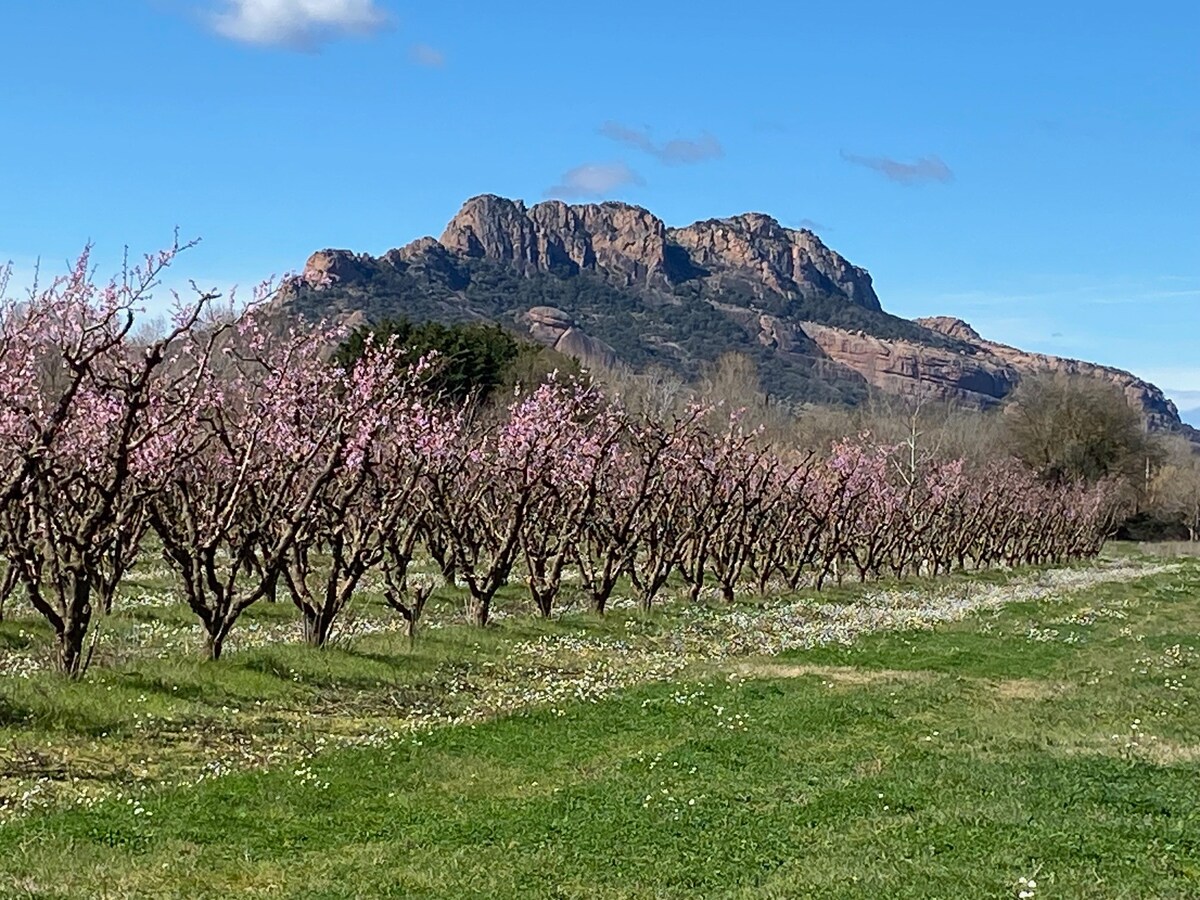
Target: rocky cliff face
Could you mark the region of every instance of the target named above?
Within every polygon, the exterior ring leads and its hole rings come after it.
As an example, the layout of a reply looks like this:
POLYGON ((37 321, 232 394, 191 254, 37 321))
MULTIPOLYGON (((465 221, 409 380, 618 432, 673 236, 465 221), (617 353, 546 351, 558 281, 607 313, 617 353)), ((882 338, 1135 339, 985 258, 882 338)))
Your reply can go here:
POLYGON ((827 248, 812 231, 786 229, 769 216, 756 213, 696 223, 685 228, 668 229, 660 219, 641 207, 620 203, 572 205, 550 200, 527 209, 522 202, 486 195, 469 200, 449 223, 439 243, 469 257, 486 258, 515 266, 525 272, 537 270, 567 274, 589 269, 624 287, 671 288, 694 280, 718 293, 731 282, 757 296, 775 295, 780 298, 832 296, 868 309, 881 309, 868 273, 827 248))
POLYGON ((784 301, 797 298, 831 298, 872 311, 881 310, 869 274, 830 249, 811 231, 784 228, 774 218, 756 213, 699 222, 685 228, 668 229, 660 219, 641 207, 620 203, 572 205, 550 200, 527 208, 522 202, 485 194, 467 201, 437 241, 427 236, 377 258, 344 250, 320 249, 308 259, 302 278, 310 288, 370 281, 383 265, 399 269, 421 264, 438 269, 453 268, 455 259, 486 259, 526 273, 547 273, 565 277, 589 271, 620 287, 667 291, 692 282, 716 296, 734 289, 753 297, 784 301))
POLYGON ((881 308, 868 273, 832 251, 811 231, 784 228, 775 219, 762 214, 751 213, 730 218, 709 220, 667 232, 670 240, 685 250, 692 265, 718 284, 724 279, 739 281, 757 295, 773 293, 786 297, 841 296, 848 302, 873 310, 881 308))
POLYGON ((337 283, 354 283, 365 279, 375 267, 375 260, 366 254, 356 254, 342 250, 325 249, 314 252, 307 261, 301 277, 304 283, 310 287, 319 289, 337 283))
POLYGON ((485 258, 514 266, 523 271, 544 271, 570 275, 582 270, 596 271, 623 285, 660 284, 667 283, 666 230, 662 221, 640 207, 617 203, 569 205, 559 201, 547 201, 527 209, 522 202, 486 195, 469 200, 445 228, 440 240, 441 245, 470 257, 485 258))
POLYGON ((689 377, 722 353, 733 349, 757 360, 767 391, 800 400, 858 402, 868 388, 982 409, 998 404, 1027 374, 1064 371, 1117 385, 1154 428, 1179 430, 1178 411, 1159 389, 1127 372, 1085 362, 1031 353, 986 340, 960 318, 937 317, 907 321, 883 312, 868 273, 827 247, 812 231, 785 228, 767 214, 751 213, 671 229, 646 209, 622 203, 569 205, 556 200, 533 205, 485 194, 467 201, 436 240, 428 236, 377 257, 341 250, 321 250, 311 256, 302 275, 284 288, 281 301, 309 315, 334 315, 355 321, 386 315, 457 320, 499 320, 592 367, 660 364, 689 377))
POLYGON ((1172 430, 1180 424, 1177 409, 1157 387, 1125 371, 1087 362, 1027 352, 982 338, 967 322, 953 317, 930 317, 915 320, 919 325, 968 345, 966 353, 909 341, 883 339, 860 332, 852 332, 809 322, 801 323, 800 328, 828 358, 862 375, 870 385, 892 394, 955 404, 984 410, 1001 402, 1025 376, 1049 373, 1061 373, 1102 380, 1121 389, 1132 407, 1142 412, 1151 429, 1172 430))
POLYGON ((963 338, 978 347, 980 358, 991 357, 1021 374, 1062 373, 1105 381, 1121 389, 1132 407, 1142 411, 1151 427, 1158 429, 1174 428, 1180 421, 1177 408, 1157 387, 1124 370, 1083 361, 1023 351, 1013 347, 983 339, 968 325, 960 319, 949 317, 935 317, 915 320, 920 324, 933 330, 963 338), (963 337, 968 332, 972 337, 963 337))
POLYGON ((997 405, 1019 383, 1021 372, 1000 359, 985 354, 971 355, 909 341, 881 339, 861 332, 852 332, 805 321, 800 327, 828 358, 862 375, 869 384, 888 393, 923 400, 947 402, 982 410, 997 405))

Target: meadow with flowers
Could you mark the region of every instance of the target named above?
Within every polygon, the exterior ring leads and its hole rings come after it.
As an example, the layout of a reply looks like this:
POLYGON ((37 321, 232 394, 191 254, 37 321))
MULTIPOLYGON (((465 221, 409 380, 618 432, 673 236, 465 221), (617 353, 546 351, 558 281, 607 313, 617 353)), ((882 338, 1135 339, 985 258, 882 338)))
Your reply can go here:
POLYGON ((107 284, 94 283, 86 255, 67 277, 0 308, 0 559, 0 893, 33 896, 1188 896, 1200 892, 1196 839, 1200 722, 1192 706, 1200 572, 1194 560, 1102 551, 1122 503, 1114 484, 1046 480, 1017 462, 922 458, 861 433, 814 453, 769 443, 734 411, 697 404, 666 420, 639 418, 587 380, 552 377, 493 408, 445 402, 425 389, 438 358, 411 359, 396 342, 367 342, 352 361, 330 359, 342 331, 278 321, 264 304, 222 305, 214 294, 179 301, 169 325, 150 337, 135 335, 134 310, 182 248, 175 247, 107 284))
MULTIPOLYGON (((148 575, 100 639, 105 661, 74 682, 27 661, 2 675, 0 892, 16 896, 844 896, 851 897, 1190 896, 1198 887, 1200 727, 1194 683, 1200 678, 1200 567, 1193 561, 1107 555, 1089 565, 834 588, 727 605, 716 595, 693 604, 681 583, 649 614, 625 596, 601 619, 580 599, 542 620, 518 591, 504 591, 493 627, 481 630, 463 619, 466 591, 435 591, 422 635, 413 646, 379 594, 360 598, 363 610, 343 637, 316 652, 281 603, 256 605, 219 665, 179 651, 201 635, 148 575)), ((0 626, 6 646, 32 648, 49 635, 21 616, 0 626)))

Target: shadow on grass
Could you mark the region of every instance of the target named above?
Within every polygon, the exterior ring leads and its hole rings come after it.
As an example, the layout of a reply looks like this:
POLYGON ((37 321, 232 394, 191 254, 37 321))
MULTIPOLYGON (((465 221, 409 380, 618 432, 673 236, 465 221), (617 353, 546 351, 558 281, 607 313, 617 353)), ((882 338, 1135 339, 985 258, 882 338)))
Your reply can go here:
POLYGON ((53 638, 52 632, 48 625, 41 619, 18 619, 8 618, 0 622, 0 649, 27 649, 35 643, 44 644, 49 643, 53 638))
POLYGON ((15 701, 4 693, 0 693, 0 727, 25 724, 35 713, 32 707, 15 701))

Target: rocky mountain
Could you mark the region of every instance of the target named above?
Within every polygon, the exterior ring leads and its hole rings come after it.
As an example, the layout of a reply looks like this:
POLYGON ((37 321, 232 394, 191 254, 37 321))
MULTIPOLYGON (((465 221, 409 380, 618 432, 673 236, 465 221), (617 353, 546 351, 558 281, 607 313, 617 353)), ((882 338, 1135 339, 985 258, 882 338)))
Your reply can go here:
POLYGON ((1078 360, 1028 352, 982 338, 966 321, 952 317, 931 317, 914 320, 921 326, 959 340, 971 349, 966 354, 906 341, 881 339, 861 332, 851 332, 806 322, 800 326, 830 359, 861 374, 871 385, 891 394, 915 397, 929 397, 979 409, 989 408, 1002 400, 1025 375, 1059 373, 1098 379, 1120 387, 1132 407, 1142 412, 1152 430, 1181 430, 1178 410, 1159 388, 1125 371, 1078 360))
POLYGON ((320 250, 310 257, 302 274, 284 286, 279 302, 288 310, 312 317, 372 320, 388 316, 455 321, 485 319, 501 322, 592 367, 659 365, 691 377, 722 353, 736 350, 756 359, 766 391, 801 402, 861 402, 873 390, 985 408, 1000 403, 1026 374, 1059 371, 1099 378, 1118 386, 1154 429, 1180 429, 1178 411, 1158 388, 1122 370, 1032 353, 985 340, 961 319, 939 317, 909 321, 884 312, 867 271, 848 262, 808 229, 788 229, 766 214, 752 213, 672 228, 644 208, 621 203, 569 205, 556 200, 531 205, 490 194, 469 199, 438 239, 427 236, 377 257, 340 250, 320 250))
POLYGON ((786 229, 769 216, 753 213, 727 219, 698 222, 685 228, 667 228, 662 221, 644 209, 620 203, 572 205, 550 200, 527 209, 522 202, 488 195, 470 199, 448 225, 438 243, 469 258, 485 258, 512 266, 524 273, 545 272, 567 277, 589 270, 622 287, 667 289, 693 281, 715 290, 732 289, 755 296, 811 297, 823 294, 839 296, 867 309, 881 310, 868 273, 829 250, 811 231, 786 229))

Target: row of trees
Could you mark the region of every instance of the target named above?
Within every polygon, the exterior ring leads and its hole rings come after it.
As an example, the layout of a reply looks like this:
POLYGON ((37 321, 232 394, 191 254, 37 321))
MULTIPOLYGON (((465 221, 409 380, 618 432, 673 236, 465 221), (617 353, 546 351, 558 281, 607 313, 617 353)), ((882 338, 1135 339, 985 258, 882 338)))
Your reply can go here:
POLYGON ((1107 481, 1119 492, 1126 517, 1115 532, 1118 537, 1137 540, 1196 540, 1200 532, 1200 449, 1195 432, 1150 429, 1121 387, 1095 377, 1060 371, 1026 375, 1005 402, 983 413, 933 399, 936 392, 919 384, 914 395, 899 396, 876 393, 859 406, 796 407, 765 396, 761 388, 757 368, 750 358, 733 352, 720 358, 695 385, 688 385, 664 372, 606 375, 609 386, 619 390, 631 405, 661 415, 662 410, 680 410, 697 395, 707 402, 722 401, 745 407, 747 417, 778 443, 820 449, 848 434, 869 431, 880 442, 902 445, 911 459, 962 458, 975 466, 1015 457, 1043 479, 1065 483, 1107 481))
POLYGON ((468 593, 472 621, 485 626, 498 590, 519 575, 540 613, 550 616, 569 570, 578 572, 593 608, 601 614, 621 581, 626 578, 649 609, 672 576, 681 577, 694 599, 710 583, 729 601, 742 584, 822 585, 831 578, 944 572, 956 567, 1047 562, 1094 554, 1112 523, 1109 487, 1045 481, 1012 461, 970 469, 960 460, 922 459, 862 434, 819 454, 774 447, 733 415, 697 405, 667 419, 636 418, 589 383, 553 377, 499 411, 440 401, 426 389, 438 358, 415 359, 399 340, 361 340, 336 359, 332 351, 342 336, 334 329, 289 327, 253 304, 241 309, 208 293, 177 304, 169 326, 151 341, 134 338, 134 312, 182 247, 172 248, 103 286, 93 283, 86 254, 68 277, 0 308, 0 550, 8 561, 8 589, 19 588, 55 631, 58 666, 72 676, 87 668, 92 616, 111 607, 121 582, 151 533, 204 631, 207 655, 216 660, 243 611, 256 602, 285 591, 300 611, 308 641, 321 647, 370 571, 380 573, 387 602, 415 628, 429 593, 408 578, 413 557, 421 550, 468 593))

